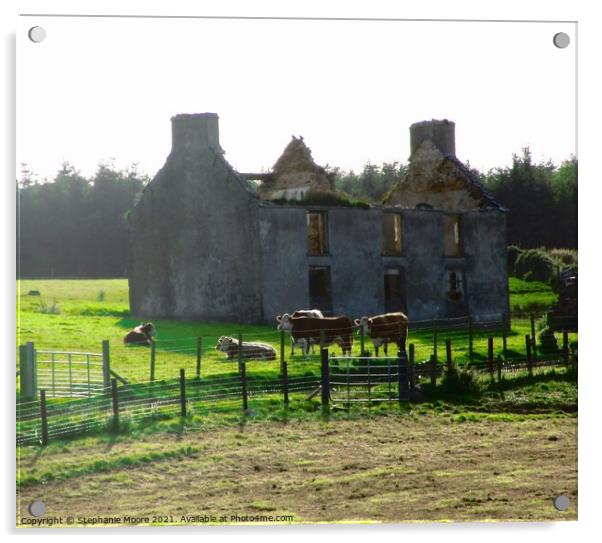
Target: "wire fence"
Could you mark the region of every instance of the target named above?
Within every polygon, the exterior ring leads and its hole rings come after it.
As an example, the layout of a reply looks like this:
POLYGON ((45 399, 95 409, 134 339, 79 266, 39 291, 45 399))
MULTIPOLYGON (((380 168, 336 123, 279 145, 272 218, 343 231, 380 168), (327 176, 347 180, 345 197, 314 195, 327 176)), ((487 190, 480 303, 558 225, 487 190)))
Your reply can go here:
MULTIPOLYGON (((355 403, 370 405, 381 402, 405 402, 411 400, 419 382, 425 380, 435 387, 439 378, 453 367, 448 340, 444 364, 433 356, 428 363, 416 363, 414 345, 409 348, 409 356, 400 352, 397 357, 334 356, 326 349, 321 349, 319 373, 290 371, 287 361, 283 361, 279 374, 274 376, 256 371, 249 371, 248 362, 238 362, 237 370, 233 373, 203 377, 186 377, 185 369, 180 369, 179 378, 149 382, 120 384, 116 378, 96 396, 72 399, 47 399, 45 390, 41 390, 39 398, 17 404, 17 445, 46 444, 52 440, 89 432, 125 430, 130 424, 145 420, 161 419, 177 416, 186 417, 192 413, 200 415, 212 413, 233 414, 247 414, 254 410, 310 401, 319 394, 323 409, 342 407, 346 408, 355 403)), ((492 379, 501 380, 502 373, 525 371, 532 375, 541 369, 553 367, 577 367, 576 353, 565 351, 560 357, 536 357, 531 353, 524 359, 489 358, 486 364, 474 364, 470 367, 478 373, 489 373, 492 379)))

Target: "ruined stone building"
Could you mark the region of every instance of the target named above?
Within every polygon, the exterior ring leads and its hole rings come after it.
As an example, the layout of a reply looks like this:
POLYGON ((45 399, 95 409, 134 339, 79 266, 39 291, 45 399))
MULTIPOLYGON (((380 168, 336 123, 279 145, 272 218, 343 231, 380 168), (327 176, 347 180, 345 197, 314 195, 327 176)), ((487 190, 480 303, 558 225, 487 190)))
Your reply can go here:
POLYGON ((172 118, 172 149, 164 165, 144 191, 129 217, 130 239, 129 283, 131 312, 138 317, 164 317, 244 323, 274 323, 276 315, 297 309, 320 308, 327 313, 357 316, 402 310, 414 321, 469 315, 484 321, 508 311, 505 210, 484 189, 477 178, 455 156, 455 126, 451 121, 427 121, 411 125, 411 155, 407 174, 394 185, 380 205, 353 206, 339 197, 327 172, 314 161, 302 138, 293 138, 270 172, 261 174, 240 174, 226 161, 219 140, 216 113, 178 115, 172 118))

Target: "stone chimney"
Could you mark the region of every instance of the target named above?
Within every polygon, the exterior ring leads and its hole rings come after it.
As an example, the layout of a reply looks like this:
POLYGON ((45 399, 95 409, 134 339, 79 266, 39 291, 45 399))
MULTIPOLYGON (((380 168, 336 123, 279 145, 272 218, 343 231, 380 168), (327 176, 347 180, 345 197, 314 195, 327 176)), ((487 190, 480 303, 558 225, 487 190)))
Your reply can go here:
POLYGON ((446 119, 442 120, 436 120, 424 121, 412 124, 410 128, 410 134, 411 156, 412 156, 424 140, 429 140, 445 155, 455 156, 455 123, 446 119))
POLYGON ((194 153, 205 149, 210 148, 219 153, 224 153, 219 143, 219 126, 218 115, 215 113, 200 113, 198 114, 178 114, 171 118, 172 124, 172 152, 179 152, 194 153))

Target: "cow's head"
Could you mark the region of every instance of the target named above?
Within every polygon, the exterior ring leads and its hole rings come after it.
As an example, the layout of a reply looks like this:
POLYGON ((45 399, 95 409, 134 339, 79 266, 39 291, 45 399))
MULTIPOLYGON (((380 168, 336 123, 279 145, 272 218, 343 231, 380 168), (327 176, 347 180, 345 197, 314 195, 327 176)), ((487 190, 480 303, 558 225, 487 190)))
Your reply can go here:
POLYGON ((150 338, 154 337, 156 334, 156 329, 153 323, 148 322, 141 325, 141 329, 146 336, 150 338))
POLYGON ((372 318, 370 318, 366 316, 363 316, 359 319, 355 319, 354 322, 355 325, 358 326, 358 334, 361 334, 362 328, 365 335, 369 333, 369 328, 372 322, 372 318))
POLYGON ((291 317, 288 313, 284 313, 283 315, 277 317, 278 324, 277 329, 281 331, 290 331, 292 330, 292 326, 291 317))
POLYGON ((236 340, 234 338, 227 336, 221 336, 218 340, 216 347, 215 346, 216 350, 224 352, 228 352, 230 346, 234 344, 236 340))

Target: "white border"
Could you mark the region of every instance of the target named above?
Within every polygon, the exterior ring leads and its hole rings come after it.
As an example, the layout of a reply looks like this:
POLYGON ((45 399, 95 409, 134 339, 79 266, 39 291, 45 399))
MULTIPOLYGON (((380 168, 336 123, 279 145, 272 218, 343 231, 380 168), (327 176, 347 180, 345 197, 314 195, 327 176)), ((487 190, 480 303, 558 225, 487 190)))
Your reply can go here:
MULTIPOLYGON (((160 538, 173 534, 181 537, 210 538, 222 536, 260 540, 279 538, 303 540, 319 534, 330 538, 339 535, 361 539, 368 537, 409 538, 466 542, 471 541, 505 542, 510 538, 563 541, 576 536, 585 542, 601 532, 596 523, 600 501, 600 434, 602 427, 598 400, 600 396, 600 350, 594 343, 597 321, 594 311, 599 301, 601 268, 597 266, 600 245, 598 239, 600 211, 602 175, 599 164, 600 144, 600 111, 599 98, 602 94, 599 65, 601 36, 598 2, 583 0, 538 2, 534 0, 515 0, 480 2, 470 0, 405 2, 380 0, 360 1, 330 1, 307 0, 300 2, 254 1, 189 2, 184 0, 156 1, 113 0, 59 1, 52 2, 3 0, 0 4, 0 25, 2 29, 4 69, 2 91, 3 118, 7 121, 2 132, 4 183, 2 188, 4 261, 1 301, 5 309, 2 330, 2 343, 5 347, 5 413, 14 413, 14 389, 12 379, 15 340, 14 257, 15 240, 14 181, 16 175, 14 160, 14 39, 15 17, 17 13, 70 13, 178 15, 365 17, 522 20, 579 20, 579 140, 580 192, 579 224, 580 228, 580 319, 581 363, 579 425, 579 521, 570 523, 417 525, 379 526, 322 526, 253 528, 249 527, 148 529, 118 530, 133 537, 160 538)), ((3 530, 11 537, 17 533, 13 526, 15 516, 14 479, 14 419, 6 416, 2 418, 4 431, 2 498, 3 530)), ((65 531, 45 531, 43 538, 54 540, 65 536, 65 531)), ((116 532, 88 532, 87 537, 105 537, 116 532)), ((27 537, 42 537, 41 531, 24 533, 21 529, 18 534, 27 537)))

